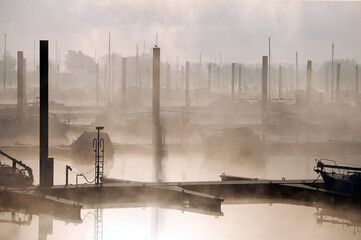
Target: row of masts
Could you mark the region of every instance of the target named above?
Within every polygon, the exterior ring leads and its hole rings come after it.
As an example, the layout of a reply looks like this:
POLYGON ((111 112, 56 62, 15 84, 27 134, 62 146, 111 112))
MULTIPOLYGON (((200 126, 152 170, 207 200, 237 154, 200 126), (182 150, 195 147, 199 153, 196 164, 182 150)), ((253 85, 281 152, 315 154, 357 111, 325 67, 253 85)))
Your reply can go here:
MULTIPOLYGON (((219 90, 222 70, 222 54, 219 55, 219 65, 211 63, 207 64, 208 68, 208 75, 207 82, 202 81, 202 56, 200 53, 199 58, 199 68, 198 87, 202 89, 202 85, 211 90, 212 86, 219 90), (213 78, 217 78, 215 82, 213 78)), ((106 94, 106 102, 110 102, 115 89, 114 76, 115 65, 114 58, 114 50, 111 55, 111 36, 109 32, 108 53, 107 60, 104 64, 104 90, 106 94)), ((171 64, 166 63, 166 89, 169 90, 175 86, 172 82, 172 76, 174 72, 178 81, 181 74, 181 82, 177 81, 182 90, 189 91, 189 83, 184 81, 189 81, 190 67, 190 63, 186 64, 184 74, 184 66, 179 67, 179 57, 177 57, 176 69, 171 70, 171 64)), ((328 74, 329 70, 326 66, 326 79, 325 94, 331 93, 331 102, 340 102, 341 70, 341 66, 339 62, 336 67, 336 82, 334 82, 334 44, 332 44, 331 67, 331 92, 329 86, 328 74)), ((141 80, 141 68, 146 68, 147 84, 150 88, 150 80, 152 57, 149 53, 149 65, 140 67, 141 63, 148 62, 145 58, 145 42, 144 44, 142 61, 139 61, 138 43, 136 46, 135 67, 135 86, 140 87, 145 86, 141 80)), ((236 91, 236 70, 238 64, 238 93, 242 93, 242 65, 235 63, 231 63, 231 76, 230 93, 233 98, 236 91)), ((125 99, 127 85, 126 81, 127 77, 127 58, 122 56, 121 79, 119 86, 122 90, 122 99, 125 99)), ((307 64, 306 95, 307 102, 311 98, 312 84, 312 61, 308 59, 307 64)), ((100 84, 99 78, 100 70, 100 64, 95 54, 95 88, 97 89, 96 96, 96 104, 100 105, 100 92, 99 94, 100 84)), ((282 65, 278 66, 278 92, 277 97, 280 98, 284 97, 282 91, 285 87, 283 69, 282 65)), ((272 70, 270 61, 271 57, 271 46, 269 37, 268 76, 268 98, 272 97, 271 90, 271 70, 272 70)), ((299 77, 298 54, 296 51, 296 88, 295 99, 298 100, 299 96, 299 77)), ((60 59, 58 55, 58 46, 56 41, 55 52, 55 64, 57 69, 55 75, 59 74, 60 59)), ((18 69, 26 69, 26 60, 19 62, 23 55, 18 55, 18 69)), ((355 72, 356 79, 355 90, 357 96, 358 91, 358 65, 356 65, 355 72)), ((6 34, 4 36, 4 69, 6 69, 6 34)), ((6 92, 6 70, 3 73, 3 88, 6 92)), ((291 74, 290 81, 291 89, 293 89, 293 68, 291 68, 291 74)), ((26 84, 18 81, 18 85, 24 86, 26 84)), ((228 63, 225 68, 228 77, 228 63)), ((26 77, 26 70, 22 74, 26 77)), ((35 55, 34 57, 34 65, 35 63, 35 55)), ((24 87, 22 91, 27 88, 24 87)), ((226 80, 229 81, 227 76, 226 80)))

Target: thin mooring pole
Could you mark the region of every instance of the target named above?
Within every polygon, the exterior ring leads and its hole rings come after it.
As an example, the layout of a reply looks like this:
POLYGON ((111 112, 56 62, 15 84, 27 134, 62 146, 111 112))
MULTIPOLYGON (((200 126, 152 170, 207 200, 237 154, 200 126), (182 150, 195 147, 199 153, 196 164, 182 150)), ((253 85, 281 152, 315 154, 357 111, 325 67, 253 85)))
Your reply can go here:
POLYGON ((333 104, 334 98, 334 43, 332 43, 332 50, 331 65, 331 101, 333 104))
POLYGON ((4 63, 3 78, 3 88, 5 93, 6 91, 6 72, 7 68, 6 70, 7 55, 6 50, 7 52, 6 45, 6 33, 4 36, 4 63))
POLYGON ((208 67, 208 88, 210 91, 211 87, 211 64, 209 64, 208 67))
POLYGON ((282 97, 282 67, 280 64, 279 69, 279 85, 278 96, 280 100, 282 97))
POLYGON ((241 79, 241 71, 242 69, 240 65, 239 67, 239 72, 238 70, 239 79, 238 88, 238 92, 241 93, 242 92, 241 79))
POLYGON ((268 102, 267 95, 267 89, 268 91, 267 84, 267 72, 268 62, 268 58, 267 56, 263 56, 262 59, 262 125, 264 126, 266 125, 268 121, 267 116, 267 100, 268 102))
POLYGON ((186 64, 186 84, 185 88, 186 86, 185 91, 185 107, 190 107, 190 103, 189 90, 189 61, 187 61, 186 64))
POLYGON ((307 91, 307 103, 310 103, 311 101, 311 97, 312 81, 312 62, 313 61, 309 60, 307 62, 307 87, 306 85, 307 91))
POLYGON ((23 120, 24 112, 24 99, 23 101, 24 95, 24 90, 23 86, 24 78, 23 80, 24 74, 23 56, 23 52, 22 51, 18 51, 17 54, 17 119, 18 121, 22 121, 23 120))
POLYGON ((234 82, 235 68, 235 63, 232 63, 232 84, 231 82, 232 85, 231 86, 232 98, 234 97, 234 82))
POLYGON ((358 83, 359 79, 358 81, 359 78, 358 73, 358 65, 356 65, 355 68, 355 85, 356 83, 355 92, 355 98, 357 102, 358 96, 358 91, 359 93, 358 87, 359 89, 358 83))
POLYGON ((268 97, 271 98, 271 52, 270 37, 269 38, 269 61, 268 65, 269 63, 268 68, 268 97))
POLYGON ((127 68, 127 58, 123 57, 122 60, 122 79, 121 102, 122 111, 125 112, 126 110, 126 90, 127 86, 126 82, 127 68))
POLYGON ((341 69, 341 65, 339 62, 337 65, 337 71, 336 86, 336 102, 340 102, 340 81, 341 69))
POLYGON ((298 52, 296 52, 296 102, 297 114, 299 114, 299 86, 298 71, 298 52))

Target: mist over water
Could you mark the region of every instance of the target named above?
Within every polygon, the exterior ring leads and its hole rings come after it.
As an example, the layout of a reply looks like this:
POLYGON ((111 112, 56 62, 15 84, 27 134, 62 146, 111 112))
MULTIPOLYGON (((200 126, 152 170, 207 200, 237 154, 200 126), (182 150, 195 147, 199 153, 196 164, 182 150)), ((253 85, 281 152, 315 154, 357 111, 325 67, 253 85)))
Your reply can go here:
MULTIPOLYGON (((133 184, 144 184, 156 181, 171 183, 169 195, 156 196, 172 203, 164 204, 137 200, 131 203, 115 202, 104 207, 84 205, 81 211, 81 222, 77 223, 52 216, 46 216, 6 207, 3 200, 8 186, 0 188, 0 240, 25 239, 149 239, 153 240, 188 239, 359 239, 361 235, 360 207, 340 208, 317 202, 288 201, 281 199, 229 197, 221 205, 221 213, 189 207, 189 199, 181 199, 181 205, 171 201, 173 189, 186 189, 181 183, 199 182, 201 187, 208 182, 220 181, 222 176, 247 177, 250 185, 262 181, 314 180, 323 179, 314 170, 316 158, 335 159, 338 165, 361 167, 360 83, 361 39, 361 3, 354 1, 210 1, 113 0, 101 1, 44 1, 40 0, 16 1, 5 0, 0 2, 0 59, 0 150, 30 167, 34 176, 34 185, 39 186, 39 105, 40 85, 39 39, 49 39, 49 157, 54 157, 54 186, 65 188, 67 168, 69 189, 83 183, 93 187, 96 174, 96 126, 103 126, 105 130, 100 130, 101 147, 104 151, 104 179, 126 188, 133 184), (153 81, 158 77, 153 50, 160 48, 159 83, 159 126, 155 125, 154 95, 153 81), (262 67, 262 56, 268 56, 266 66, 262 67), (18 58, 18 51, 23 51, 24 61, 18 58), (51 226, 45 237, 40 234, 51 226), (25 86, 20 87, 22 73, 25 86), (23 71, 18 70, 20 61, 23 65, 23 71), (156 171, 159 161, 161 173, 156 171), (265 69, 267 78, 262 78, 265 69)), ((12 161, 0 154, 1 169, 12 166, 12 161)), ((306 187, 298 181, 293 187, 306 187)), ((141 194, 139 188, 130 195, 141 194)), ((21 186, 17 191, 23 192, 25 187, 21 186)))

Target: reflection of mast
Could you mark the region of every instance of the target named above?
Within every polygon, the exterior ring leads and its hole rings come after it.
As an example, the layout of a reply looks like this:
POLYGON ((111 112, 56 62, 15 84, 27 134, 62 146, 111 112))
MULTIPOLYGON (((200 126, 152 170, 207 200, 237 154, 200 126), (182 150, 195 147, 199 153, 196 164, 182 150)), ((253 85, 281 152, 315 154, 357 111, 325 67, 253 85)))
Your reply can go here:
POLYGON ((18 225, 21 226, 21 225, 28 226, 31 224, 32 220, 32 215, 27 213, 14 212, 0 211, 0 223, 13 223, 18 225))
POLYGON ((94 240, 102 240, 103 238, 103 209, 102 209, 98 207, 94 209, 94 240))

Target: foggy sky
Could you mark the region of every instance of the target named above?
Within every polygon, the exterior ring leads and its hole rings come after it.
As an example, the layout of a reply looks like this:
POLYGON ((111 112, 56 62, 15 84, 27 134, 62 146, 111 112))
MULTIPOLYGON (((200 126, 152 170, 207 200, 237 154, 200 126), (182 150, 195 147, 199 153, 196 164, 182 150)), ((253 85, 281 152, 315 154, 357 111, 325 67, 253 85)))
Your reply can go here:
POLYGON ((335 42, 335 58, 350 58, 361 62, 361 2, 339 2, 271 1, 243 1, 233 0, 227 1, 197 0, 169 1, 153 0, 61 0, 0 0, 0 33, 1 55, 4 49, 4 33, 7 32, 9 52, 14 56, 17 50, 23 50, 26 58, 30 59, 29 65, 32 66, 34 40, 36 40, 36 54, 38 50, 38 39, 50 39, 50 58, 55 58, 55 44, 57 40, 62 65, 68 50, 80 50, 93 57, 96 51, 97 57, 106 54, 108 50, 108 32, 113 36, 111 50, 127 56, 135 54, 135 44, 139 43, 139 52, 143 53, 143 41, 147 42, 144 51, 148 52, 155 43, 155 33, 159 34, 159 45, 162 50, 162 60, 174 63, 178 54, 181 65, 187 60, 199 61, 199 54, 202 53, 202 62, 219 61, 219 53, 222 53, 222 62, 239 62, 253 64, 260 63, 262 55, 268 55, 268 37, 271 36, 272 54, 272 61, 281 63, 294 62, 295 51, 298 51, 301 64, 309 59, 318 62, 331 59, 331 43, 335 42))

